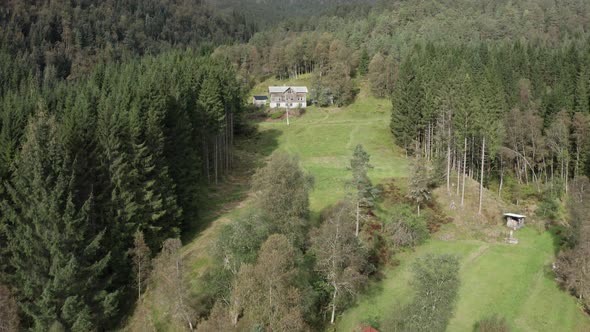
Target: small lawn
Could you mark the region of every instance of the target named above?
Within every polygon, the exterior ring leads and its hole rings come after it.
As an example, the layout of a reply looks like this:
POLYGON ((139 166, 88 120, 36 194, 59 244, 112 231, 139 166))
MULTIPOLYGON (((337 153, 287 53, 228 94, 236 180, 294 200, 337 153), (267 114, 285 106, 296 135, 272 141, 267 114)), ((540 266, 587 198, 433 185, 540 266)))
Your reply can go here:
POLYGON ((419 247, 413 252, 397 255, 401 262, 400 266, 386 270, 384 280, 371 286, 369 292, 360 298, 357 305, 344 313, 337 324, 337 331, 354 331, 359 323, 375 317, 382 318, 399 309, 411 300, 412 292, 409 286, 411 279, 410 265, 415 258, 428 253, 447 253, 459 255, 461 262, 461 287, 454 317, 447 328, 448 331, 472 331, 475 322, 483 318, 496 314, 506 317, 514 331, 590 331, 590 321, 577 305, 574 298, 559 289, 553 279, 550 267, 554 257, 554 243, 550 232, 539 233, 531 228, 525 228, 514 234, 521 242, 517 245, 464 240, 452 241, 431 240, 426 244, 419 247))
POLYGON ((371 156, 371 162, 374 167, 369 173, 375 184, 389 178, 406 176, 408 163, 400 149, 395 146, 389 128, 389 114, 391 105, 388 100, 378 99, 361 95, 354 104, 344 108, 325 108, 309 107, 301 118, 292 118, 288 127, 285 120, 271 120, 260 124, 260 131, 273 130, 281 131, 278 140, 278 150, 298 155, 305 170, 315 178, 315 187, 311 195, 311 209, 315 215, 326 207, 336 202, 346 195, 346 181, 351 177, 347 169, 354 147, 358 144, 362 144, 371 156))

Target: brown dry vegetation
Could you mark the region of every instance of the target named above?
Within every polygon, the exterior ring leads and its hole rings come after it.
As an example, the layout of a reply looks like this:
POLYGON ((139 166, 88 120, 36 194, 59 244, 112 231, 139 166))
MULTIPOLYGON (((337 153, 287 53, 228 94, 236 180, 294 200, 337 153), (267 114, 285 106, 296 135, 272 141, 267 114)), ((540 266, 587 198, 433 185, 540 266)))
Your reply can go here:
POLYGON ((488 242, 493 242, 502 241, 507 235, 508 231, 504 226, 503 213, 509 212, 523 214, 527 216, 526 224, 539 230, 544 229, 544 223, 534 217, 535 213, 535 206, 530 204, 516 206, 499 199, 497 193, 484 189, 482 213, 478 214, 479 183, 469 177, 466 179, 465 192, 465 202, 464 207, 461 207, 461 196, 456 196, 456 187, 452 186, 449 194, 444 186, 437 188, 433 194, 434 199, 442 210, 441 213, 451 219, 452 223, 443 227, 440 232, 435 235, 436 238, 443 240, 477 239, 488 242))

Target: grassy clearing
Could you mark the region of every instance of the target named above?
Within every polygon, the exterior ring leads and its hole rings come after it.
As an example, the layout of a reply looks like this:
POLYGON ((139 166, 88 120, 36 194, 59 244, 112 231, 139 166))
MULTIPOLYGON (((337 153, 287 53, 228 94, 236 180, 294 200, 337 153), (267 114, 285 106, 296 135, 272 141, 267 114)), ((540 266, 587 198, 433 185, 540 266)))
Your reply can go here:
POLYGON ((273 130, 281 133, 278 139, 278 150, 298 155, 304 169, 315 177, 315 188, 311 195, 311 209, 315 215, 326 207, 336 202, 346 195, 346 181, 351 177, 347 168, 350 159, 354 148, 357 144, 362 144, 371 156, 371 162, 374 167, 369 173, 375 183, 394 177, 402 177, 406 175, 408 165, 407 161, 402 155, 401 150, 392 144, 392 138, 389 128, 389 111, 391 106, 389 101, 360 95, 356 103, 346 108, 325 108, 309 107, 303 117, 291 119, 290 126, 286 126, 286 121, 267 121, 259 125, 262 133, 268 130, 273 130))
MULTIPOLYGON (((475 321, 496 314, 505 316, 515 331, 590 331, 590 321, 577 306, 574 298, 558 289, 548 268, 554 257, 554 245, 552 236, 549 232, 539 233, 529 226, 516 234, 522 243, 516 246, 510 246, 480 235, 482 223, 498 231, 497 220, 494 216, 505 205, 494 203, 493 195, 487 195, 486 221, 480 221, 475 216, 448 210, 451 201, 444 197, 446 190, 437 193, 442 206, 456 222, 445 226, 434 238, 414 251, 397 255, 401 265, 385 269, 383 281, 373 283, 354 307, 346 311, 338 320, 336 331, 354 331, 362 322, 375 317, 385 317, 411 300, 412 292, 409 286, 411 275, 409 267, 415 258, 427 253, 449 253, 459 255, 462 263, 459 301, 448 331, 472 331, 475 321)), ((242 168, 220 186, 210 191, 204 216, 207 225, 186 236, 183 251, 194 294, 200 293, 199 277, 212 263, 208 251, 222 226, 251 207, 251 199, 249 181, 253 165, 261 164, 266 156, 277 150, 298 155, 304 169, 315 178, 315 188, 310 197, 312 213, 316 219, 321 210, 343 198, 346 194, 345 184, 350 175, 347 166, 355 145, 361 143, 370 154, 374 169, 369 172, 373 182, 379 183, 392 178, 402 178, 408 175, 408 163, 401 150, 393 145, 389 127, 390 101, 370 97, 362 83, 361 92, 355 103, 345 108, 308 108, 303 116, 291 119, 291 125, 287 126, 285 120, 270 120, 259 124, 259 136, 240 143, 238 147, 242 168)), ((165 309, 147 294, 148 310, 158 329, 164 331, 182 331, 180 327, 171 325, 165 317, 165 309)), ((309 77, 304 76, 297 80, 286 82, 268 81, 258 85, 252 94, 265 93, 267 85, 309 85, 309 77)), ((469 183, 467 196, 468 210, 474 210, 477 184, 469 183)), ((126 329, 140 331, 142 315, 136 312, 126 329)), ((396 182, 403 187, 404 180, 396 182)))
MULTIPOLYGON (((209 250, 216 239, 223 226, 251 207, 250 179, 256 168, 264 164, 265 160, 276 148, 278 132, 269 130, 251 139, 245 140, 239 140, 236 144, 235 158, 236 164, 234 171, 216 186, 212 184, 202 198, 200 219, 198 225, 193 226, 183 234, 183 244, 182 253, 185 264, 187 276, 190 282, 190 291, 196 297, 202 290, 200 280, 203 273, 214 263, 211 258, 209 250)), ((167 314, 167 308, 157 300, 153 290, 159 286, 156 282, 151 282, 144 298, 145 308, 143 312, 139 307, 127 321, 122 329, 126 331, 144 331, 146 326, 143 322, 147 319, 151 321, 158 331, 185 331, 185 327, 170 320, 167 314)))
POLYGON ((397 254, 400 266, 387 268, 384 272, 384 279, 372 285, 368 293, 362 296, 356 306, 345 312, 338 323, 336 331, 356 331, 362 322, 379 320, 397 311, 410 301, 412 296, 410 266, 416 258, 429 253, 439 254, 446 253, 458 255, 461 261, 461 286, 454 316, 446 331, 472 331, 475 323, 481 319, 497 314, 506 318, 514 331, 590 331, 590 320, 577 305, 575 299, 557 287, 550 266, 555 256, 555 237, 538 225, 531 222, 523 229, 514 233, 520 242, 517 246, 503 243, 503 238, 507 236, 507 229, 500 225, 499 214, 507 209, 517 208, 495 201, 495 195, 488 192, 484 195, 484 212, 482 216, 477 215, 477 183, 470 181, 467 186, 465 209, 460 209, 457 196, 447 194, 445 189, 438 189, 435 194, 439 203, 454 222, 444 226, 432 239, 412 252, 397 254), (450 208, 454 200, 457 207, 450 208))
POLYGON ((357 306, 346 312, 337 325, 337 331, 354 331, 360 323, 372 317, 386 317, 410 301, 412 294, 409 286, 411 281, 410 265, 415 258, 428 253, 448 253, 458 255, 461 260, 461 287, 454 317, 449 324, 448 331, 472 331, 475 323, 481 319, 496 314, 506 317, 514 331, 590 331, 590 321, 581 311, 571 296, 559 290, 553 279, 549 266, 554 256, 554 245, 551 233, 545 232, 541 234, 529 228, 525 228, 517 233, 521 244, 514 246, 506 244, 464 240, 450 242, 438 240, 433 240, 411 252, 398 255, 401 263, 398 267, 387 269, 384 281, 374 284, 369 293, 360 299, 357 306))

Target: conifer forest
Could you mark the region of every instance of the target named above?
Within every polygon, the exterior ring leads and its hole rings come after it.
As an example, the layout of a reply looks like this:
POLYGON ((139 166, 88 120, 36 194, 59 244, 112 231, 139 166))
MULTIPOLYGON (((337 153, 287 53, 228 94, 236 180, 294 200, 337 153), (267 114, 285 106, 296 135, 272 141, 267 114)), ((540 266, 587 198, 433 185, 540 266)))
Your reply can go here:
POLYGON ((0 0, 0 331, 579 331, 590 330, 590 173, 590 2, 586 0, 241 0, 0 0), (306 86, 307 105, 296 109, 253 105, 253 97, 267 94, 270 87, 306 86), (504 212, 527 215, 523 229, 507 228, 504 212))

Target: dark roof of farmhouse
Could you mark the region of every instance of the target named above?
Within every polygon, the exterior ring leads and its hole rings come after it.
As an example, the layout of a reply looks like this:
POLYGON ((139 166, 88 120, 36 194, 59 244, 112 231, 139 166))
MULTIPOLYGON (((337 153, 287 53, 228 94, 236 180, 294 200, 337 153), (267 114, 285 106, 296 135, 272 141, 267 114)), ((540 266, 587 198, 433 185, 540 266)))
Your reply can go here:
POLYGON ((297 93, 308 93, 308 91, 307 87, 303 86, 269 86, 269 92, 272 93, 283 93, 290 89, 297 93))

